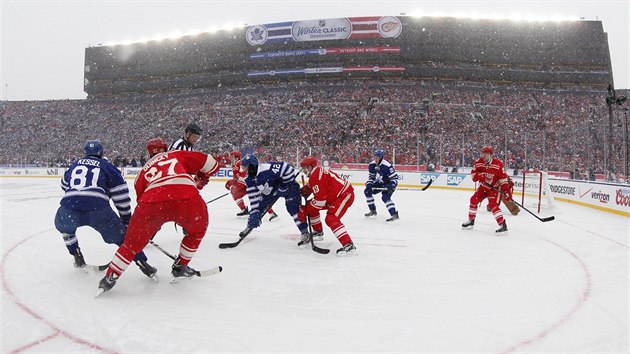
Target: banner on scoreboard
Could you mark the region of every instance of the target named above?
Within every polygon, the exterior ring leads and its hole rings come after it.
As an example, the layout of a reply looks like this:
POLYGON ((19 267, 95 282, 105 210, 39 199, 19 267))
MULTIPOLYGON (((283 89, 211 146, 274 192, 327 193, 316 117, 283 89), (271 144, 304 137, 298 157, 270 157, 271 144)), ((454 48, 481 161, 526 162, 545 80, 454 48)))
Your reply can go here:
POLYGON ((258 52, 250 54, 250 59, 269 59, 287 57, 293 57, 313 55, 321 56, 326 55, 371 54, 380 54, 384 53, 389 54, 396 54, 400 53, 400 46, 390 46, 392 47, 385 46, 381 47, 377 46, 371 46, 369 47, 359 47, 337 48, 306 49, 300 50, 294 50, 258 53, 258 52))
POLYGON ((402 33, 402 23, 397 17, 391 16, 381 17, 359 17, 324 19, 276 23, 250 26, 245 33, 247 42, 253 46, 260 46, 265 44, 331 40, 374 38, 397 38, 402 33))

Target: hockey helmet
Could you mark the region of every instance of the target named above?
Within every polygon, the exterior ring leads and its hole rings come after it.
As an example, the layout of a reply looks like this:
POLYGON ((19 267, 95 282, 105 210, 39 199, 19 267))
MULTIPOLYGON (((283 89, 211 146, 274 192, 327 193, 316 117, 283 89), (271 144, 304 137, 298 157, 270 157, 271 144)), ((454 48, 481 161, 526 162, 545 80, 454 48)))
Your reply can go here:
POLYGON ((481 149, 482 154, 483 153, 489 153, 491 156, 493 153, 493 148, 490 146, 487 145, 485 146, 481 149))
POLYGON ((99 140, 88 140, 85 145, 84 148, 85 153, 87 156, 91 156, 102 157, 103 155, 103 147, 99 140))
POLYGON ((248 154, 244 156, 241 161, 241 165, 242 167, 246 167, 250 165, 254 166, 258 166, 259 163, 257 158, 253 155, 252 154, 248 154))
POLYGON ((167 146, 165 142, 161 138, 157 137, 159 138, 154 138, 149 140, 147 143, 147 150, 150 156, 153 156, 159 153, 164 152, 167 150, 167 146))
POLYGON ((237 151, 234 151, 229 154, 230 156, 235 158, 235 159, 239 160, 243 157, 242 156, 241 152, 237 151))
POLYGON ((200 135, 202 135, 202 129, 195 123, 192 123, 188 124, 185 130, 186 135, 188 133, 190 133, 200 135))
POLYGON ((385 152, 381 149, 376 149, 374 152, 374 156, 381 157, 379 158, 384 158, 385 154, 385 152))
POLYGON ((310 156, 306 156, 308 157, 305 157, 301 160, 300 165, 303 169, 304 168, 308 166, 316 167, 318 164, 318 160, 314 157, 310 156))

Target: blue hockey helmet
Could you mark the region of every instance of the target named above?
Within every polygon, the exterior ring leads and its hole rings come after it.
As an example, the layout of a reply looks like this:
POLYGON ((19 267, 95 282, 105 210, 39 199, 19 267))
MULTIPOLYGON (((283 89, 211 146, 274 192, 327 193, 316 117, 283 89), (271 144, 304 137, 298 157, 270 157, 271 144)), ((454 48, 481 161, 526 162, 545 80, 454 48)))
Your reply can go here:
POLYGON ((103 147, 99 140, 88 140, 85 145, 84 148, 85 153, 87 156, 91 156, 102 157, 103 155, 103 147))
POLYGON ((376 156, 382 158, 385 156, 385 152, 381 149, 376 149, 374 152, 374 156, 376 156))
POLYGON ((241 161, 241 166, 244 167, 251 165, 256 166, 258 166, 259 163, 257 158, 253 155, 252 154, 248 154, 244 156, 241 161))

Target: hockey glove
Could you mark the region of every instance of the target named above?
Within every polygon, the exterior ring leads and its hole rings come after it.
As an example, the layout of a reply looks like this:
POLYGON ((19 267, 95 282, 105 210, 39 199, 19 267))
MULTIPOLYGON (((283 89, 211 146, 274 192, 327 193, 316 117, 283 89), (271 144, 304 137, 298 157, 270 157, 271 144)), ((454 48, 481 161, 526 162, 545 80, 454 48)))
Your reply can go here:
POLYGON ((501 185, 501 192, 503 196, 503 199, 508 201, 512 201, 512 194, 511 189, 507 183, 501 185))
POLYGON ((308 198, 312 193, 312 188, 308 185, 304 185, 300 190, 301 194, 304 198, 308 198))
POLYGON ((234 183, 234 181, 235 180, 231 179, 227 181, 226 180, 225 188, 229 190, 234 183))
POLYGON ((202 189, 208 184, 209 180, 209 176, 203 173, 199 172, 194 178, 197 189, 200 190, 202 189))
POLYGON ((475 182, 477 182, 479 179, 478 174, 474 173, 472 173, 471 176, 472 176, 472 180, 475 182))
POLYGON ((251 211, 250 211, 247 224, 249 228, 256 228, 260 226, 261 224, 261 214, 259 210, 253 210, 251 211))

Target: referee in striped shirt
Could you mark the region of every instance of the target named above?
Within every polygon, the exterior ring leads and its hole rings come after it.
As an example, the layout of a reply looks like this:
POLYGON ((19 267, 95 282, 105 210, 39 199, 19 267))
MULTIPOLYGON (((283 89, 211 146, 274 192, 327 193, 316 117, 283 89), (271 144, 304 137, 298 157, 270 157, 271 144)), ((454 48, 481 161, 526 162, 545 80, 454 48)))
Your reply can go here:
POLYGON ((202 129, 198 125, 194 123, 189 123, 185 129, 185 133, 183 137, 175 141, 169 146, 168 150, 180 150, 195 151, 194 146, 199 140, 202 134, 202 129))

